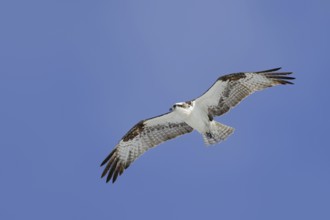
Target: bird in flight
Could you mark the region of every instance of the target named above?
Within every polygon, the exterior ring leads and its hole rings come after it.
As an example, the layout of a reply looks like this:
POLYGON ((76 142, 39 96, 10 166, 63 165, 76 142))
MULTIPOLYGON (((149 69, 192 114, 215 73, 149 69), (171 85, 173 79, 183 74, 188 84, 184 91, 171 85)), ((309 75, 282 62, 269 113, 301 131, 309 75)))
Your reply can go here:
POLYGON ((201 134, 206 145, 211 145, 223 141, 234 132, 234 128, 220 123, 214 120, 214 117, 223 115, 249 95, 257 91, 274 86, 279 85, 294 84, 290 81, 295 78, 288 76, 293 72, 276 72, 282 68, 276 68, 267 70, 255 72, 242 72, 229 74, 219 77, 213 85, 202 95, 194 100, 176 103, 171 107, 169 112, 158 116, 140 121, 126 133, 108 156, 104 160, 100 166, 106 165, 102 174, 102 178, 107 175, 106 182, 110 181, 115 182, 118 176, 122 174, 124 170, 128 168, 130 164, 143 154, 147 150, 158 145, 163 142, 191 132, 195 129, 201 134))

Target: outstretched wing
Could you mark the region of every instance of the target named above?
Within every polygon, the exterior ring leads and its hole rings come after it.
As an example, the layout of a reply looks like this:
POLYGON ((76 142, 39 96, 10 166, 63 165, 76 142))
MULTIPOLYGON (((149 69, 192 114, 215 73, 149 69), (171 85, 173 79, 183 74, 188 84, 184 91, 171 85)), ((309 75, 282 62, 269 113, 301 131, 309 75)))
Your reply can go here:
POLYGON ((107 174, 107 182, 112 179, 112 183, 116 181, 117 177, 123 173, 124 169, 128 168, 130 164, 147 150, 160 144, 161 143, 179 136, 193 131, 193 128, 188 125, 184 122, 173 112, 169 112, 169 113, 152 118, 141 121, 131 128, 124 136, 114 149, 105 159, 100 166, 107 164, 102 174, 102 178, 107 174))
POLYGON ((200 97, 195 100, 195 104, 200 106, 211 116, 219 116, 229 111, 233 107, 235 106, 246 97, 251 94, 257 91, 270 87, 277 85, 284 84, 294 84, 288 80, 292 80, 295 78, 287 76, 293 72, 275 72, 282 68, 276 68, 274 69, 267 70, 256 72, 247 72, 235 73, 219 77, 217 81, 200 97))

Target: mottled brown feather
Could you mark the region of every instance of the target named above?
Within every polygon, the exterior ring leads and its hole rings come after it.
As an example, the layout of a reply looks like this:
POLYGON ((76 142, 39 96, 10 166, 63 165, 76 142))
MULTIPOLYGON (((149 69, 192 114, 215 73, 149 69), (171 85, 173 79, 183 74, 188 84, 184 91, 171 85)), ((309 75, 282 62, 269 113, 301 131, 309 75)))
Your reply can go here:
POLYGON ((196 99, 199 104, 206 105, 208 106, 208 111, 209 115, 214 116, 219 116, 224 114, 239 103, 245 98, 254 92, 269 87, 280 84, 294 84, 290 81, 296 78, 288 76, 293 72, 275 72, 282 68, 274 68, 272 69, 255 72, 244 72, 234 73, 219 77, 217 81, 200 97, 196 99), (218 103, 209 104, 208 99, 218 99, 218 103), (219 93, 215 93, 215 91, 219 91, 219 93))
MULTIPOLYGON (((148 126, 148 120, 152 120, 158 117, 153 118, 141 121, 134 126, 124 136, 122 140, 116 147, 105 159, 101 164, 101 166, 107 164, 101 176, 102 177, 108 174, 106 182, 110 181, 115 182, 120 174, 121 175, 127 167, 128 168, 131 163, 147 150, 165 141, 190 132, 194 129, 190 127, 190 126, 183 122, 179 123, 171 123, 167 122, 164 124, 159 124, 151 126, 148 126), (124 161, 120 156, 119 148, 125 151, 129 150, 127 153, 127 157, 124 161), (141 145, 136 146, 135 146, 137 142, 141 145), (141 150, 140 147, 143 147, 141 150)), ((166 114, 159 116, 160 117, 166 114)))

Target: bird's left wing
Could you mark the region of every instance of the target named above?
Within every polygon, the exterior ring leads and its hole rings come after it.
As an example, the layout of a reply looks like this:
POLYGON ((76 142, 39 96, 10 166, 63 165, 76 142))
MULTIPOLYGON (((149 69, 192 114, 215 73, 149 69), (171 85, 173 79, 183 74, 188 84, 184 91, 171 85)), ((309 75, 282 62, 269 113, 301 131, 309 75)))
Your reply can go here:
POLYGON ((246 97, 251 94, 257 91, 270 87, 277 85, 286 84, 294 84, 289 81, 295 78, 287 76, 292 72, 276 72, 281 68, 276 68, 274 69, 267 70, 256 72, 247 72, 235 73, 219 77, 217 81, 201 96, 195 100, 195 104, 200 106, 203 110, 209 114, 209 116, 219 116, 229 111, 233 107, 235 106, 246 97))
POLYGON ((149 149, 158 145, 163 142, 176 137, 193 131, 193 128, 188 125, 184 122, 173 112, 171 112, 152 118, 141 121, 131 128, 124 136, 114 149, 105 159, 101 164, 101 166, 107 164, 102 174, 102 178, 107 174, 107 182, 111 180, 111 178, 114 183, 116 181, 117 177, 123 173, 124 169, 128 168, 131 163, 149 149))

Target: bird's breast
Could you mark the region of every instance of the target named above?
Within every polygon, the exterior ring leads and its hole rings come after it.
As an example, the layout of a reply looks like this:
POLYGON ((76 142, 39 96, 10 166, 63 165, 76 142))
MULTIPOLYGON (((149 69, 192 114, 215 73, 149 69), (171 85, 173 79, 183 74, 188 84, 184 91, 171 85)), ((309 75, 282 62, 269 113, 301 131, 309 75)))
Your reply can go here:
POLYGON ((193 109, 188 116, 185 121, 188 125, 197 130, 198 132, 203 133, 208 130, 209 124, 209 119, 206 112, 198 108, 193 108, 193 109))

